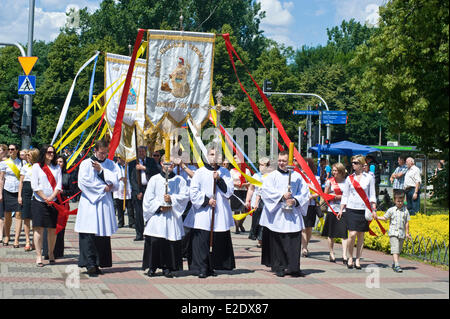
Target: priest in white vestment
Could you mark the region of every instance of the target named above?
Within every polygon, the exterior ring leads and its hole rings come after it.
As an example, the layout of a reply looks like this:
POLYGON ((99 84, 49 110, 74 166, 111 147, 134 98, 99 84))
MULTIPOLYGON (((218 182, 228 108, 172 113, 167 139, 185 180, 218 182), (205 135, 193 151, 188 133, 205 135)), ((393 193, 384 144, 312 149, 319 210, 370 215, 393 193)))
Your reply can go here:
POLYGON ((264 181, 261 191, 261 198, 264 204, 260 219, 260 225, 264 227, 263 231, 261 263, 270 267, 277 276, 282 277, 286 274, 296 277, 305 275, 300 270, 301 231, 305 228, 302 216, 306 216, 309 199, 309 191, 307 185, 299 173, 292 171, 291 176, 291 191, 288 192, 289 173, 287 169, 288 159, 288 152, 284 151, 279 153, 278 162, 278 169, 268 174, 264 181), (285 205, 291 206, 292 210, 284 209, 285 205))
POLYGON ((210 148, 207 153, 209 163, 196 170, 190 185, 190 199, 192 203, 192 207, 184 221, 185 226, 191 228, 191 253, 188 254, 188 261, 189 269, 197 273, 200 278, 205 278, 209 276, 216 276, 214 269, 221 270, 231 270, 235 268, 235 261, 231 238, 230 229, 235 225, 229 201, 234 191, 233 180, 230 173, 226 168, 218 166, 216 152, 215 148, 210 148), (213 233, 212 242, 212 251, 210 251, 210 242, 212 214, 214 211, 214 224, 212 228, 213 233), (216 184, 216 191, 214 194, 214 184, 216 184))
POLYGON ((151 177, 148 183, 143 200, 143 214, 145 226, 144 231, 144 237, 145 241, 144 248, 142 270, 149 269, 147 276, 154 276, 157 269, 162 269, 165 277, 171 278, 175 275, 172 272, 182 270, 182 244, 181 240, 184 234, 182 215, 189 201, 189 189, 185 180, 182 176, 173 174, 174 165, 172 160, 169 165, 165 164, 162 159, 161 164, 163 171, 151 177), (167 177, 168 187, 166 195, 166 169, 168 172, 167 177))
POLYGON ((78 176, 78 186, 82 192, 78 207, 78 210, 74 230, 79 233, 79 243, 80 255, 78 265, 80 267, 86 267, 89 276, 95 276, 102 273, 99 267, 112 267, 112 254, 111 249, 110 236, 116 232, 118 228, 115 216, 114 204, 112 195, 113 191, 117 190, 119 184, 117 167, 113 161, 107 159, 108 153, 108 142, 101 140, 94 145, 94 155, 90 158, 83 161, 80 166, 78 176))

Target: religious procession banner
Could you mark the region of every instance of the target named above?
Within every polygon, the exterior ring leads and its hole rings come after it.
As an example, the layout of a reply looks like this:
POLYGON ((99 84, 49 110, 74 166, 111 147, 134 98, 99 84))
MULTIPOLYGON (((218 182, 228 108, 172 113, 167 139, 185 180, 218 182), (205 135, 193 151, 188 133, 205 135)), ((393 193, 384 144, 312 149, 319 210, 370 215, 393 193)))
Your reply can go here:
MULTIPOLYGON (((123 118, 122 132, 120 142, 115 153, 125 160, 130 161, 135 158, 135 144, 134 129, 135 123, 138 136, 142 136, 144 130, 145 116, 145 97, 146 59, 137 59, 132 77, 125 110, 123 118)), ((105 64, 105 87, 108 87, 115 82, 105 94, 105 100, 111 99, 106 111, 106 119, 110 128, 114 127, 117 116, 118 109, 123 90, 123 83, 126 77, 131 57, 110 53, 106 53, 105 64), (122 85, 116 93, 114 94, 119 85, 122 85)))
POLYGON ((197 127, 201 127, 207 120, 210 107, 210 99, 212 88, 213 63, 215 35, 211 33, 157 30, 148 30, 148 41, 146 114, 152 125, 156 126, 161 133, 168 135, 176 128, 182 126, 189 117, 197 127))

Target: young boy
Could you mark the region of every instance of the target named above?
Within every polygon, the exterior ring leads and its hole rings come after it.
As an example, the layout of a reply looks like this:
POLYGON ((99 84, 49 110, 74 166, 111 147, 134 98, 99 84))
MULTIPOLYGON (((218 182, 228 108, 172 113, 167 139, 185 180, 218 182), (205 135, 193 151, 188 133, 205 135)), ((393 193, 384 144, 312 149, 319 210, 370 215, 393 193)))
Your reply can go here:
POLYGON ((390 238, 391 252, 394 261, 393 268, 395 272, 401 273, 403 271, 399 265, 399 255, 401 252, 403 244, 405 237, 411 239, 409 232, 409 224, 410 216, 408 211, 404 205, 405 194, 404 191, 399 191, 394 193, 394 200, 395 206, 388 209, 383 217, 378 217, 379 220, 390 220, 390 225, 388 234, 390 238))

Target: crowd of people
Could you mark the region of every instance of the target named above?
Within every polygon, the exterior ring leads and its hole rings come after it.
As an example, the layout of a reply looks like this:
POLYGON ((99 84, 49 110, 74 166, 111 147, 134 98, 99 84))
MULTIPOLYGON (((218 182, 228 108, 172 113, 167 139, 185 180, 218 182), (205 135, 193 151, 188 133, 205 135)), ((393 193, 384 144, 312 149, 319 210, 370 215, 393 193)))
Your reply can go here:
MULTIPOLYGON (((322 206, 327 208, 322 235, 328 238, 329 261, 335 263, 334 244, 338 237, 342 243, 342 263, 350 269, 360 269, 365 233, 373 219, 390 220, 389 233, 394 272, 402 272, 398 258, 405 238, 409 236, 408 218, 419 210, 421 177, 413 158, 398 157, 398 167, 391 176, 395 206, 391 207, 382 218, 377 216, 377 199, 376 174, 370 167, 373 158, 358 155, 351 157, 351 171, 339 162, 329 166, 325 158, 320 161, 320 173, 316 178, 324 193, 331 195, 325 207, 317 191, 301 177, 298 163, 289 166, 288 152, 279 152, 276 164, 266 158, 259 158, 259 171, 251 176, 262 184, 249 183, 242 173, 252 175, 242 158, 235 156, 234 160, 241 169, 236 169, 225 159, 221 159, 216 148, 210 147, 207 151, 208 162, 200 166, 183 162, 180 156, 168 155, 155 150, 149 158, 146 146, 139 146, 136 160, 127 163, 119 157, 112 161, 108 159, 109 143, 101 139, 94 146, 92 156, 85 158, 77 168, 69 173, 66 169, 69 152, 58 155, 52 145, 20 150, 17 145, 0 144, 0 238, 3 246, 10 246, 12 218, 16 218, 12 247, 18 248, 22 229, 25 236, 25 251, 36 251, 36 267, 44 267, 43 259, 48 259, 51 265, 64 256, 64 228, 68 217, 70 200, 79 200, 74 229, 79 234, 79 253, 78 266, 86 269, 89 277, 103 274, 101 268, 112 267, 111 237, 121 226, 135 229, 135 241, 143 241, 142 269, 152 278, 160 268, 163 275, 170 278, 183 268, 183 257, 187 260, 189 269, 201 278, 217 275, 215 270, 232 270, 236 267, 230 230, 235 227, 235 234, 246 232, 243 224, 245 218, 232 218, 252 210, 252 220, 248 238, 257 241, 256 247, 261 249, 261 264, 269 267, 276 276, 303 277, 299 261, 309 256, 308 246, 314 226, 323 215, 322 206), (356 254, 353 253, 356 240, 356 254)), ((307 157, 306 162, 312 172, 316 172, 314 161, 307 157)))

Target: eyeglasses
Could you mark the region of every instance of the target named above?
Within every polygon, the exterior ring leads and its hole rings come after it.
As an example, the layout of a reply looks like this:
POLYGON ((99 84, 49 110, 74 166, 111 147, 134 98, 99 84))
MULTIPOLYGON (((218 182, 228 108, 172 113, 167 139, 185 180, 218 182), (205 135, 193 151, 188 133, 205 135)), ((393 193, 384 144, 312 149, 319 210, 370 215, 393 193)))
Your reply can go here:
POLYGON ((9 151, 16 151, 16 149, 14 148, 9 148, 9 151))
POLYGON ((156 157, 160 157, 160 154, 154 154, 151 156, 156 157))
POLYGON ((351 162, 351 163, 356 165, 360 164, 360 162, 351 162))
POLYGON ((48 151, 45 153, 50 154, 55 154, 55 152, 53 151, 48 151))

